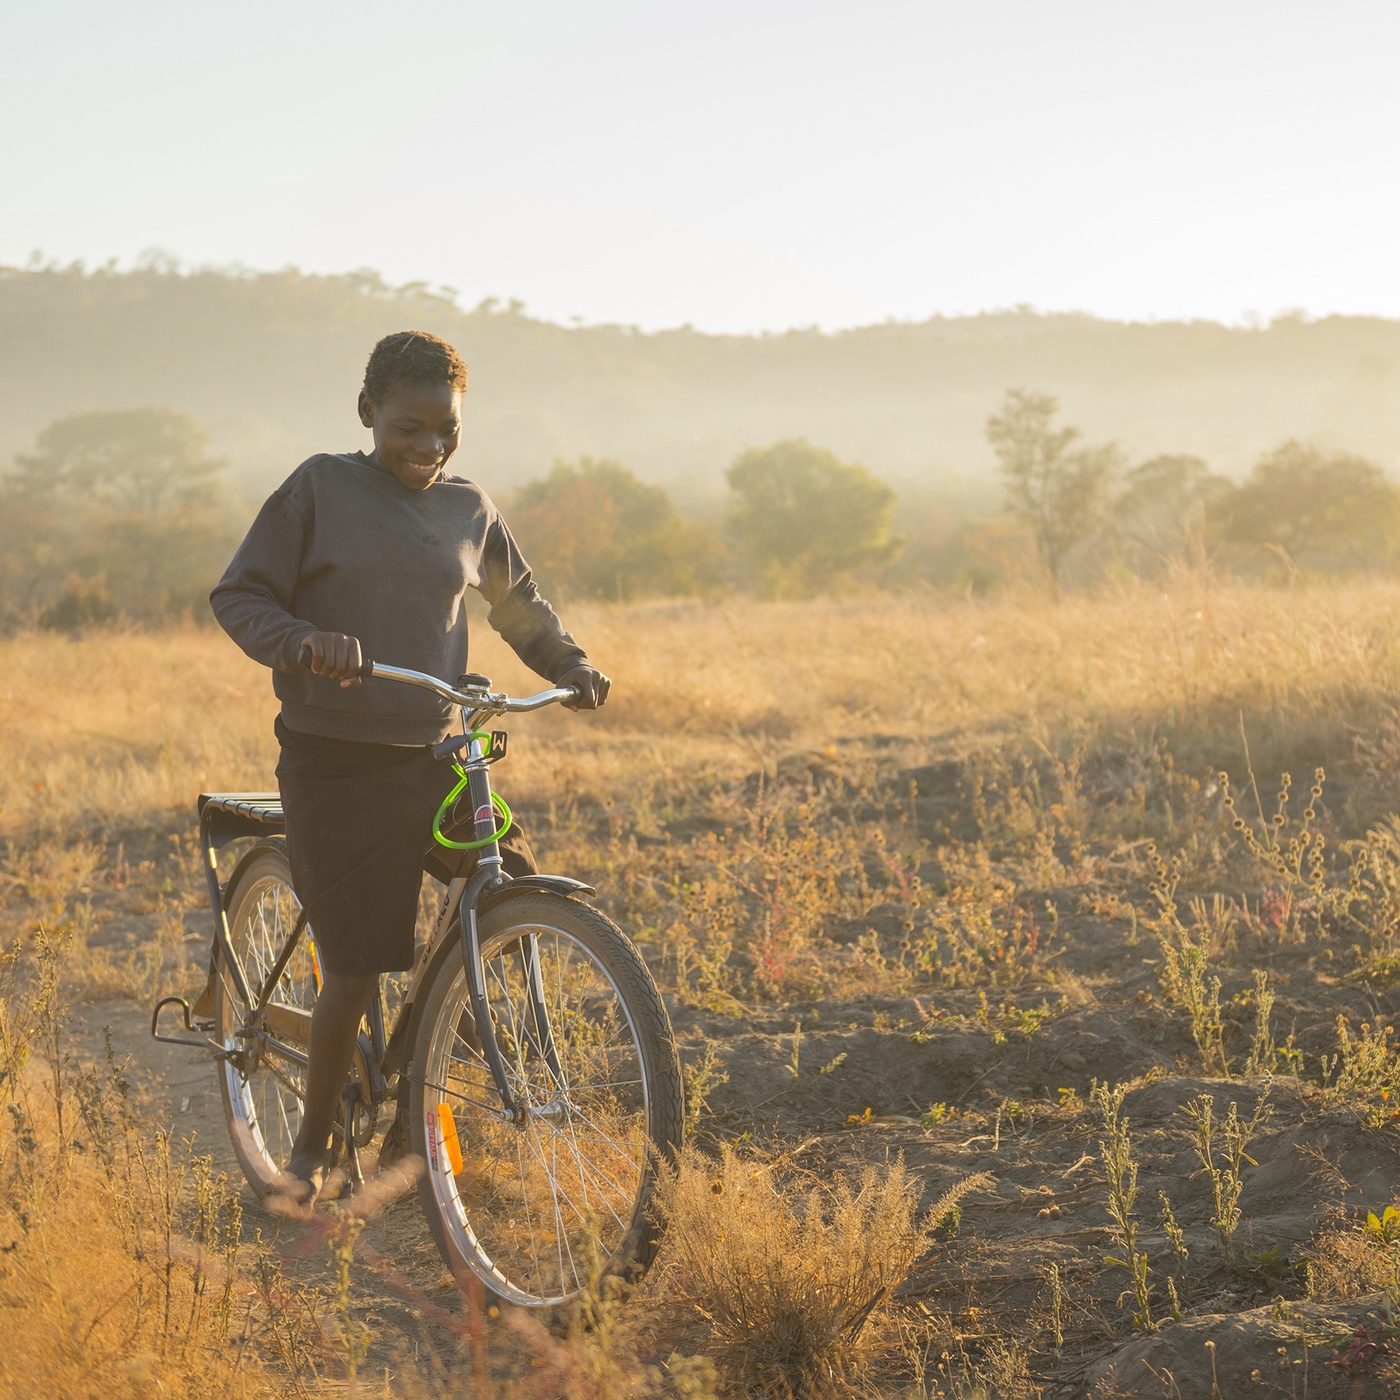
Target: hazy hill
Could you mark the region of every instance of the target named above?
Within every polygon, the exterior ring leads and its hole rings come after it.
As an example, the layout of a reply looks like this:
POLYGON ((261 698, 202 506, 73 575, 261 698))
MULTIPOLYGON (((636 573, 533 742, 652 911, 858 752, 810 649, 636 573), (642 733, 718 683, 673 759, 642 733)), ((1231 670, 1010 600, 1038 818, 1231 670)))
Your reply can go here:
POLYGON ((722 470, 738 451, 788 435, 805 435, 902 483, 933 485, 952 475, 974 485, 991 467, 982 425, 1008 385, 1024 384, 1059 394, 1066 416, 1094 438, 1117 437, 1134 459, 1165 450, 1197 452, 1227 474, 1240 474, 1259 451, 1292 434, 1367 454, 1393 470, 1400 465, 1400 322, 1356 318, 1282 319, 1255 330, 1208 323, 1139 325, 1025 311, 872 326, 834 334, 805 331, 750 337, 706 335, 687 328, 647 334, 620 325, 565 327, 533 320, 516 307, 462 308, 424 286, 389 288, 372 275, 316 277, 299 274, 0 268, 0 464, 28 445, 37 429, 58 416, 89 408, 166 404, 198 416, 249 487, 264 488, 312 450, 360 445, 352 403, 367 349, 385 331, 416 325, 442 333, 462 347, 472 369, 465 465, 486 482, 504 486, 541 474, 557 456, 608 455, 697 499, 714 493, 722 470))

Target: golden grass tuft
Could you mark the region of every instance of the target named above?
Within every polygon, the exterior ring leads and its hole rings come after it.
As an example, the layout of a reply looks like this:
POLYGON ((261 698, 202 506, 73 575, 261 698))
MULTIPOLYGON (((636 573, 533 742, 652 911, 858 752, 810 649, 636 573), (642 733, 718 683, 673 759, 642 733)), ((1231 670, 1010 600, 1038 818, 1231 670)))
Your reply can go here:
POLYGON ((67 1057, 56 969, 65 949, 40 939, 35 967, 25 972, 14 949, 0 957, 0 1103, 8 1130, 0 1149, 0 1311, 11 1321, 0 1355, 0 1394, 100 1400, 160 1394, 252 1399, 305 1393, 320 1356, 315 1318, 291 1310, 279 1326, 294 1329, 298 1363, 275 1379, 264 1367, 264 1355, 275 1354, 266 1324, 271 1298, 260 1299, 251 1275, 269 1263, 242 1240, 242 1211, 237 1187, 214 1173, 208 1161, 139 1120, 120 1066, 80 1070, 67 1057))
POLYGON ((770 1166, 723 1145, 716 1159, 689 1149, 675 1174, 667 1174, 659 1205, 668 1230, 665 1282, 672 1304, 704 1325, 705 1350, 744 1394, 781 1399, 847 1395, 891 1344, 880 1316, 941 1223, 963 1197, 988 1185, 985 1173, 959 1182, 924 1213, 918 1209, 919 1187, 900 1161, 881 1171, 866 1167, 854 1181, 780 1183, 770 1166))

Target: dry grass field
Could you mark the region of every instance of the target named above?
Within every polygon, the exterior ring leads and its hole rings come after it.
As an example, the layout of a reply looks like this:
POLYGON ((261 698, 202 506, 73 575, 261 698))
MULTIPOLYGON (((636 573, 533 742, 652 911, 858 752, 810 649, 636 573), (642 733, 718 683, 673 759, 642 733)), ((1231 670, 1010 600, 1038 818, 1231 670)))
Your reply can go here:
MULTIPOLYGON (((0 1019, 0 1296, 15 1344, 0 1349, 0 1388, 12 1394, 249 1396, 343 1390, 350 1370, 365 1393, 530 1396, 1362 1396, 1400 1394, 1400 1212, 1400 1069, 1391 1028, 1400 998, 1400 588, 1387 582, 1275 591, 1189 579, 1089 597, 644 605, 569 611, 569 624, 615 681, 614 700, 596 717, 552 712, 518 723, 498 782, 528 826, 545 868, 588 879, 652 964, 682 1043, 693 1149, 663 1202, 672 1226, 658 1267, 626 1306, 604 1295, 564 1337, 499 1317, 477 1341, 407 1196, 368 1221, 274 1222, 241 1187, 224 1143, 212 1066, 143 1036, 154 994, 194 988, 206 937, 191 843, 196 792, 271 785, 273 709, 267 677, 214 631, 18 637, 0 644, 3 996, 0 1019)), ((483 624, 472 665, 517 690, 532 682, 483 624)))

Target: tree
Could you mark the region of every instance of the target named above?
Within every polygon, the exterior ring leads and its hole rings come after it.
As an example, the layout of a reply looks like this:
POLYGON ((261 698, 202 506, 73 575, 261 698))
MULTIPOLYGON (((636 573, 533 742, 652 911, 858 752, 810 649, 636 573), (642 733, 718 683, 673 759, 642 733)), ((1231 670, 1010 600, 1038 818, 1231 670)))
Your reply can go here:
POLYGON ((1067 555, 1096 530, 1106 501, 1109 483, 1120 462, 1119 450, 1113 444, 1075 448, 1081 434, 1075 427, 1053 428, 1058 403, 1052 396, 1015 388, 1007 392, 1001 412, 987 419, 986 434, 999 462, 1009 512, 1029 525, 1053 586, 1058 590, 1067 555))
POLYGON ((0 629, 34 624, 68 627, 99 624, 120 616, 135 620, 208 615, 206 596, 238 538, 215 478, 225 464, 209 454, 207 434, 195 420, 167 408, 90 412, 59 420, 39 433, 34 452, 17 458, 15 469, 0 478, 0 629))
POLYGON ((747 573, 770 596, 807 596, 843 584, 859 571, 873 569, 893 561, 905 543, 891 532, 895 492, 863 466, 844 463, 833 454, 802 439, 791 439, 740 455, 726 473, 732 495, 727 524, 747 573))
POLYGON ((1227 528, 1229 538, 1243 544, 1266 545, 1282 549, 1295 564, 1326 569, 1345 569, 1392 560, 1400 550, 1400 491, 1378 466, 1362 458, 1343 453, 1326 453, 1315 446, 1291 439, 1257 460, 1250 477, 1231 498, 1227 528))
POLYGON ((1190 455, 1160 455, 1140 464, 1125 476, 1124 489, 1114 504, 1114 514, 1128 538, 1160 562, 1186 562, 1199 566, 1206 561, 1208 535, 1235 489, 1232 482, 1211 473, 1205 461, 1190 455))
POLYGON ((523 487, 511 504, 511 522, 527 557, 549 590, 566 597, 626 600, 649 596, 681 596, 713 591, 722 581, 722 544, 710 528, 683 520, 663 488, 645 483, 617 462, 583 457, 577 465, 558 463, 547 477, 523 487))
POLYGON ((149 407, 80 413, 57 421, 39 432, 34 455, 19 455, 8 485, 14 491, 40 499, 60 495, 99 503, 122 513, 135 513, 153 518, 181 506, 197 506, 214 491, 214 481, 227 462, 210 454, 208 434, 192 417, 167 408, 149 407))

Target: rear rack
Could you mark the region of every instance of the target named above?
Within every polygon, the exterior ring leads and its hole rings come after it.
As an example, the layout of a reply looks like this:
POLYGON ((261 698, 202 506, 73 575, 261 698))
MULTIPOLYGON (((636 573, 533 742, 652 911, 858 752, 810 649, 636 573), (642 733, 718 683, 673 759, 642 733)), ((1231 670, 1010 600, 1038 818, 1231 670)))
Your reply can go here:
MULTIPOLYGON (((227 939, 226 883, 219 879, 218 850, 235 839, 281 834, 285 833, 285 821, 280 796, 277 792, 201 793, 198 799, 202 858, 214 921, 213 947, 216 951, 222 938, 227 939)), ((154 1038, 165 1043, 192 1046, 211 1050, 222 1056, 225 1048, 207 1035, 208 1022, 194 1023, 189 1003, 181 996, 167 996, 156 1003, 153 1011, 151 1031, 154 1038), (159 1027, 162 1010, 171 1005, 179 1007, 182 1034, 164 1034, 159 1027)))
POLYGON ((285 823, 280 795, 275 792, 201 794, 198 799, 202 842, 217 849, 236 837, 284 833, 285 823))

